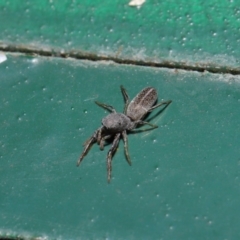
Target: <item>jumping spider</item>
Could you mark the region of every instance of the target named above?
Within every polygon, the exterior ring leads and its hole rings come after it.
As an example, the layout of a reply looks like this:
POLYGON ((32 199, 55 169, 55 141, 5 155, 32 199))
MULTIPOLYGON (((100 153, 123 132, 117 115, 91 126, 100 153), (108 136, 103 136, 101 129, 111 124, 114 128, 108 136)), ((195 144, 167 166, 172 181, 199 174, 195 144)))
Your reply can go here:
POLYGON ((77 166, 79 166, 83 159, 87 154, 90 148, 96 141, 99 146, 100 144, 100 149, 103 150, 105 142, 105 140, 109 139, 113 137, 113 142, 111 147, 107 155, 107 178, 109 183, 111 179, 112 163, 112 158, 118 146, 121 137, 123 138, 124 144, 124 148, 127 161, 131 166, 131 162, 128 151, 127 134, 129 132, 136 128, 138 125, 142 125, 146 124, 152 127, 146 130, 154 129, 159 126, 141 120, 146 116, 146 114, 159 107, 165 104, 165 109, 172 101, 170 100, 161 102, 156 105, 154 105, 157 100, 157 91, 152 87, 147 87, 137 94, 135 98, 129 103, 129 97, 124 87, 120 85, 121 91, 125 102, 124 113, 117 113, 115 109, 112 106, 95 101, 97 105, 111 112, 111 113, 102 119, 102 126, 96 130, 92 136, 86 141, 84 145, 84 149, 78 161, 77 162, 77 166))

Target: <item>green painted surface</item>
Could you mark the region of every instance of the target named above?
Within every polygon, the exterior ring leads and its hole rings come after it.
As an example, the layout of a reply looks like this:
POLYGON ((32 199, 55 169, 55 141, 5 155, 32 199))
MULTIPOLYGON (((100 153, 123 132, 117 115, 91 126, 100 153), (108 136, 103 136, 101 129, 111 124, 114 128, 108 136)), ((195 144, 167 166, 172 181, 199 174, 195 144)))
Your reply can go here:
POLYGON ((84 0, 71 1, 65 0, 59 1, 35 0, 35 2, 18 0, 12 1, 0 0, 0 39, 1 45, 10 43, 29 46, 33 45, 39 48, 86 51, 99 55, 119 57, 131 59, 138 59, 159 62, 164 60, 181 62, 191 64, 206 64, 233 67, 239 67, 239 30, 240 26, 239 15, 239 1, 222 1, 212 0, 208 1, 198 0, 190 1, 186 0, 176 1, 146 1, 139 10, 128 6, 129 1, 99 1, 84 0))
POLYGON ((75 239, 239 239, 240 184, 239 173, 240 160, 239 149, 240 115, 240 77, 229 75, 203 74, 169 70, 118 65, 104 62, 100 63, 44 58, 37 57, 33 58, 14 55, 8 55, 8 60, 0 65, 1 81, 0 131, 1 135, 0 146, 0 235, 43 236, 48 238, 75 239), (106 175, 106 156, 109 145, 101 152, 97 146, 93 147, 78 169, 75 165, 82 150, 82 144, 101 123, 101 119, 106 115, 105 111, 94 104, 94 99, 111 104, 120 112, 123 108, 123 101, 119 87, 122 83, 132 97, 146 86, 154 86, 159 91, 159 99, 173 99, 172 103, 163 113, 151 120, 160 126, 155 131, 129 135, 129 149, 133 164, 130 168, 124 157, 122 142, 113 160, 113 178, 111 184, 107 184, 106 175))

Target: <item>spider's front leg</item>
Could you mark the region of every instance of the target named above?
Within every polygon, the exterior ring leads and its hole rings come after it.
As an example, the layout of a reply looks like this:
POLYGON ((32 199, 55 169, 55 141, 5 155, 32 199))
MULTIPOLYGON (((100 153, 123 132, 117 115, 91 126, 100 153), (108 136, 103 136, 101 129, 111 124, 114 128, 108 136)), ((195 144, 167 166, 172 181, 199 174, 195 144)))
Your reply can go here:
POLYGON ((99 134, 99 131, 101 134, 102 130, 103 127, 100 127, 100 128, 96 130, 92 136, 86 141, 84 145, 84 149, 78 161, 77 162, 77 166, 79 166, 83 159, 87 154, 91 147, 97 140, 97 138, 99 134))
POLYGON ((96 134, 97 144, 99 145, 101 141, 102 137, 102 134, 103 128, 102 126, 96 134))
POLYGON ((113 143, 107 155, 107 174, 108 182, 109 184, 111 179, 112 163, 112 158, 117 148, 119 143, 121 133, 117 133, 114 138, 113 143))
POLYGON ((103 150, 104 148, 105 140, 109 139, 110 137, 111 139, 111 135, 107 135, 105 136, 100 139, 100 144, 99 142, 100 148, 100 150, 103 150))

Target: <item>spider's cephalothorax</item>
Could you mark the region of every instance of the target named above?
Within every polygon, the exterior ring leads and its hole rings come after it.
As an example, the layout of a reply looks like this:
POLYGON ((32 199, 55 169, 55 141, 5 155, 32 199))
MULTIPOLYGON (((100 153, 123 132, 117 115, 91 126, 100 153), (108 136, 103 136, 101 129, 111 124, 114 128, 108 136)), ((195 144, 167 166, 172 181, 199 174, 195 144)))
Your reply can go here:
POLYGON ((157 100, 157 91, 152 87, 147 87, 137 94, 135 98, 129 103, 129 97, 126 91, 122 85, 121 89, 125 102, 124 113, 117 113, 115 109, 111 106, 96 101, 95 103, 101 107, 111 112, 111 113, 102 119, 102 126, 94 132, 94 134, 88 139, 84 145, 84 149, 76 165, 79 166, 84 157, 88 152, 91 146, 96 142, 100 145, 100 149, 103 150, 105 141, 113 136, 113 143, 107 155, 107 176, 109 183, 111 179, 111 175, 112 165, 111 167, 112 158, 118 146, 120 138, 122 137, 124 142, 124 148, 127 161, 131 166, 131 162, 128 151, 127 136, 127 132, 131 131, 137 127, 137 125, 142 125, 146 124, 151 126, 151 130, 152 129, 159 127, 148 122, 142 121, 146 114, 159 107, 165 104, 165 109, 172 101, 170 100, 161 102, 156 105, 154 105, 157 100))

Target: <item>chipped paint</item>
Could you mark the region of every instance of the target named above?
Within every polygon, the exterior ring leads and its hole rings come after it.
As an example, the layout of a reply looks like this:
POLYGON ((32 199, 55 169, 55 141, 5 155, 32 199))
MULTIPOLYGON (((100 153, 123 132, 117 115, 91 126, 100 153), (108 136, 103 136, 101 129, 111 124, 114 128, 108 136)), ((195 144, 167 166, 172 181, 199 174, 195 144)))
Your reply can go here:
POLYGON ((140 8, 142 5, 146 0, 131 0, 128 5, 134 7, 140 8))
POLYGON ((2 52, 0 52, 0 63, 1 63, 7 60, 7 59, 6 55, 2 52))

